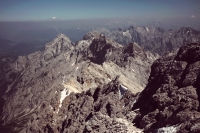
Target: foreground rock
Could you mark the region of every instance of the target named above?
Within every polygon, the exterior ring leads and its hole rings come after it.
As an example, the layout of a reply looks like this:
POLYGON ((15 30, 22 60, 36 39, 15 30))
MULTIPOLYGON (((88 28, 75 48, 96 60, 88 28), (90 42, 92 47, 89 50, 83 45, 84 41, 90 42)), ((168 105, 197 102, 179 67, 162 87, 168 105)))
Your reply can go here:
POLYGON ((135 120, 135 121, 140 128, 144 128, 145 132, 160 132, 165 131, 185 133, 196 133, 200 132, 200 108, 199 104, 200 100, 200 44, 189 44, 181 47, 177 53, 167 54, 153 63, 150 77, 149 78, 149 82, 144 90, 140 95, 138 100, 135 105, 133 109, 139 109, 140 113, 135 120))
MULTIPOLYGON (((83 40, 80 41, 75 44, 71 42, 69 38, 62 34, 60 34, 51 42, 46 45, 44 51, 31 54, 27 56, 21 56, 14 62, 9 61, 1 70, 0 75, 1 75, 0 82, 1 94, 0 105, 0 131, 9 132, 40 132, 63 131, 62 124, 66 119, 63 115, 69 115, 65 111, 72 101, 69 96, 72 93, 81 93, 86 90, 93 89, 104 86, 117 77, 118 77, 118 83, 130 89, 128 90, 135 94, 143 90, 147 82, 148 77, 150 73, 150 67, 153 62, 158 56, 155 55, 149 52, 144 52, 137 44, 132 43, 124 47, 101 34, 91 32, 86 35, 83 40)), ((3 59, 2 62, 6 62, 3 59)))
POLYGON ((101 88, 91 89, 85 92, 78 94, 73 94, 68 98, 70 102, 63 111, 65 115, 62 116, 66 119, 65 120, 62 125, 62 127, 58 130, 64 133, 74 132, 78 132, 82 133, 83 132, 88 133, 86 132, 101 133, 110 132, 114 133, 116 132, 123 133, 127 133, 140 132, 143 130, 138 129, 133 125, 132 121, 136 114, 134 111, 130 111, 137 95, 132 94, 129 90, 123 90, 123 86, 120 85, 117 79, 113 81, 101 88))

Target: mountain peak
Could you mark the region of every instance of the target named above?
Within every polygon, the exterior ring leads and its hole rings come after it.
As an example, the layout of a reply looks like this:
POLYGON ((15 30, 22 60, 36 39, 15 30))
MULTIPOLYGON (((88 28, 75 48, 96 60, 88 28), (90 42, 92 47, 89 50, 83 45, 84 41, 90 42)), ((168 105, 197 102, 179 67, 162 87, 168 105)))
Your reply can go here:
POLYGON ((61 34, 58 34, 56 38, 63 38, 69 40, 70 40, 69 37, 68 38, 65 34, 59 33, 61 34))
POLYGON ((97 38, 99 37, 100 33, 96 31, 92 31, 87 33, 86 34, 83 38, 83 40, 88 40, 92 39, 97 38))
POLYGON ((47 57, 54 57, 59 55, 64 52, 70 51, 74 49, 74 43, 72 42, 71 41, 68 37, 63 34, 58 34, 56 38, 50 42, 45 45, 45 47, 44 54, 47 55, 49 56, 47 57))

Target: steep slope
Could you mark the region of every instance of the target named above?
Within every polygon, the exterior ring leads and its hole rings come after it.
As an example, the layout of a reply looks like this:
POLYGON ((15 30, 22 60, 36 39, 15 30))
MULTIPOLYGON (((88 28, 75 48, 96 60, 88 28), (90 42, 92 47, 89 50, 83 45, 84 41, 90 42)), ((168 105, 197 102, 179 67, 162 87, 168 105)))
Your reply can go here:
POLYGON ((138 109, 139 107, 140 113, 135 121, 140 128, 144 128, 146 132, 152 132, 156 130, 159 132, 165 131, 185 133, 195 133, 200 132, 200 121, 200 105, 199 107, 200 98, 200 44, 194 43, 181 47, 177 53, 172 53, 164 55, 163 57, 155 61, 152 66, 148 84, 144 90, 140 95, 133 109, 138 109))
POLYGON ((80 41, 75 44, 71 42, 69 38, 62 34, 60 34, 51 42, 46 45, 44 51, 31 54, 27 56, 20 56, 15 62, 9 63, 6 66, 1 72, 1 82, 0 86, 1 90, 1 97, 0 120, 1 124, 0 131, 15 132, 33 132, 38 131, 45 132, 50 129, 49 126, 57 131, 57 128, 61 129, 62 126, 64 111, 69 103, 68 96, 75 93, 80 93, 85 90, 85 91, 91 88, 94 89, 100 86, 107 84, 112 80, 118 77, 119 84, 129 89, 132 93, 136 93, 142 91, 146 84, 150 71, 150 66, 158 56, 154 55, 149 52, 144 52, 136 43, 132 43, 124 47, 101 34, 101 35, 95 32, 90 32, 80 41))
POLYGON ((179 48, 183 45, 185 44, 194 43, 199 43, 200 41, 200 31, 198 31, 189 27, 185 27, 175 30, 170 30, 172 29, 166 30, 162 29, 162 28, 150 26, 131 26, 127 29, 123 30, 112 31, 104 30, 99 29, 100 32, 105 32, 106 36, 107 36, 112 39, 121 44, 126 45, 130 43, 131 42, 135 42, 139 44, 144 50, 149 50, 147 51, 155 52, 162 55, 167 52, 170 52, 179 48))
POLYGON ((59 119, 52 114, 48 118, 50 122, 46 123, 39 115, 34 118, 35 123, 32 122, 26 129, 26 131, 31 132, 52 132, 73 133, 73 132, 80 133, 85 133, 89 132, 98 133, 113 132, 117 132, 121 133, 126 132, 131 133, 136 131, 141 132, 142 130, 136 128, 132 122, 132 118, 134 118, 136 114, 134 111, 130 111, 136 96, 136 95, 132 94, 128 89, 123 91, 123 86, 119 85, 118 78, 116 78, 108 84, 100 88, 93 89, 89 89, 88 91, 80 93, 72 94, 65 99, 63 105, 66 108, 62 108, 62 113, 59 114, 59 119))

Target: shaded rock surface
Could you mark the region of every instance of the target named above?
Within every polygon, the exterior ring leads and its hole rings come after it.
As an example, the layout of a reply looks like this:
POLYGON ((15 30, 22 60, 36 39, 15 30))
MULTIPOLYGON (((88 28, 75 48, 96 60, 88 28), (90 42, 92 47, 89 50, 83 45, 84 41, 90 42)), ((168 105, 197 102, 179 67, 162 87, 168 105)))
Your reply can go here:
POLYGON ((91 88, 91 90, 109 83, 111 81, 117 77, 120 85, 129 88, 129 91, 135 94, 143 90, 147 82, 148 77, 150 73, 150 67, 153 62, 158 56, 158 55, 143 51, 136 43, 132 43, 124 47, 112 40, 98 33, 91 32, 84 37, 84 39, 76 43, 71 42, 69 38, 62 34, 60 34, 51 42, 47 44, 42 52, 36 52, 27 56, 19 56, 16 61, 9 61, 1 70, 1 81, 0 86, 1 90, 0 111, 0 131, 7 132, 60 132, 65 130, 61 126, 66 119, 63 115, 70 115, 65 112, 66 108, 71 101, 71 94, 76 95, 73 93, 81 93, 91 88))
POLYGON ((151 73, 146 87, 139 97, 133 108, 134 109, 140 109, 139 114, 135 120, 134 120, 140 128, 144 128, 145 132, 155 132, 156 130, 159 132, 166 131, 170 129, 175 132, 186 133, 195 133, 200 132, 200 127, 199 129, 200 121, 200 108, 199 104, 200 100, 200 44, 194 43, 192 44, 186 45, 180 48, 177 52, 164 55, 163 57, 159 59, 154 62, 151 68, 151 73))

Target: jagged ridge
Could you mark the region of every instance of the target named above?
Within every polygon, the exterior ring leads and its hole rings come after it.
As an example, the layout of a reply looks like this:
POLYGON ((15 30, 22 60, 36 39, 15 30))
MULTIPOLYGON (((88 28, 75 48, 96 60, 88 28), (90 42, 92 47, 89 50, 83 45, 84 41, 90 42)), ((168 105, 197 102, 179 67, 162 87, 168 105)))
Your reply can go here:
POLYGON ((101 38, 100 34, 95 38, 88 38, 88 40, 81 40, 75 44, 69 40, 70 39, 62 34, 60 34, 51 42, 46 45, 44 50, 40 52, 36 52, 27 56, 21 56, 14 62, 8 63, 6 73, 2 71, 2 83, 0 87, 3 90, 1 104, 1 130, 12 132, 14 131, 19 132, 38 131, 45 132, 50 127, 53 129, 61 128, 65 118, 63 120, 64 109, 68 105, 66 100, 71 93, 80 93, 91 88, 94 89, 99 86, 102 86, 108 83, 119 75, 118 79, 120 84, 127 87, 133 93, 141 92, 147 82, 147 79, 150 73, 150 66, 157 56, 147 52, 145 52, 136 44, 131 44, 126 47, 123 47, 110 39, 105 37, 101 38), (99 55, 95 55, 97 51, 104 53, 99 63, 99 55), (136 51, 132 50, 126 50, 130 48, 137 49, 136 51), (111 47, 104 49, 108 44, 111 47), (97 49, 91 48, 95 45, 97 49))

